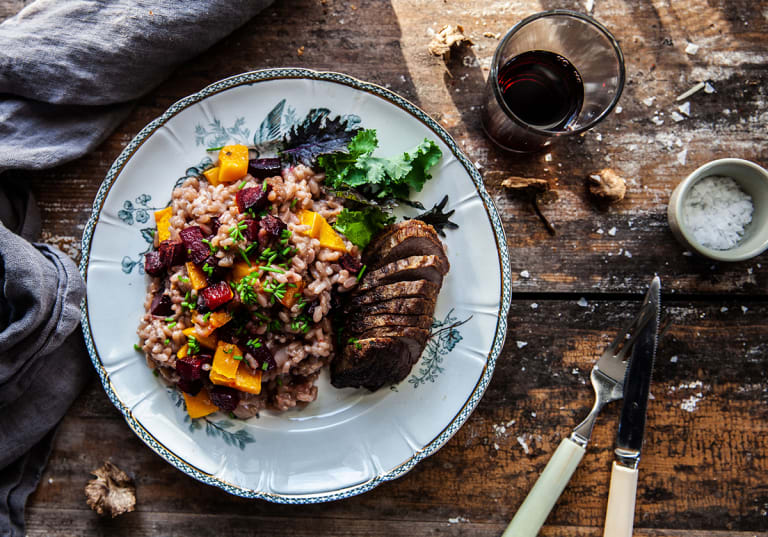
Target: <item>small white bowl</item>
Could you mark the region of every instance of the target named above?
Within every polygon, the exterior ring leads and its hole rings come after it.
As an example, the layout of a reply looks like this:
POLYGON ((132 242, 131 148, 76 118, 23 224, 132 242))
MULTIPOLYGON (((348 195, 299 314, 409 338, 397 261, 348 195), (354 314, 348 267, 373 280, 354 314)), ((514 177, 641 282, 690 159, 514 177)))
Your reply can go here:
POLYGON ((670 198, 668 206, 668 222, 673 233, 681 244, 703 256, 716 260, 733 262, 747 260, 760 254, 768 248, 768 171, 756 164, 742 159, 728 158, 709 162, 697 169, 677 185, 670 198), (688 227, 683 212, 683 204, 692 187, 700 180, 710 176, 725 176, 733 178, 752 199, 754 210, 751 223, 746 226, 744 235, 737 245, 727 250, 717 250, 705 247, 697 241, 688 227))

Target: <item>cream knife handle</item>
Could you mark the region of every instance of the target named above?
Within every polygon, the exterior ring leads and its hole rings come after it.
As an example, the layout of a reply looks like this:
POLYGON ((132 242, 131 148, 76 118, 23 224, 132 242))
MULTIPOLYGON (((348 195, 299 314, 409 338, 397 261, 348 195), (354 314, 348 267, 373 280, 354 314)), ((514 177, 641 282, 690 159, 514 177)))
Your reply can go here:
POLYGON ((629 468, 618 464, 614 461, 612 469, 604 532, 603 537, 632 537, 638 475, 638 470, 629 468))
POLYGON ((585 448, 579 445, 569 438, 564 438, 560 444, 504 533, 502 537, 535 537, 569 481, 585 452, 585 448))

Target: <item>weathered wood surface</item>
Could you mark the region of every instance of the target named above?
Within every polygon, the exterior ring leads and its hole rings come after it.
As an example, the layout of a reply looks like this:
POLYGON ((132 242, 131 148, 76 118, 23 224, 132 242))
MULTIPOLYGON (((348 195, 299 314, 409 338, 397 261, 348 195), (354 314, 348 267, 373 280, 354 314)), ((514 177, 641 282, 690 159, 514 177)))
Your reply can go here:
MULTIPOLYGON (((561 439, 586 415, 593 399, 587 375, 596 356, 636 311, 638 302, 595 301, 582 308, 574 301, 517 301, 510 315, 508 342, 487 393, 469 421, 445 447, 401 479, 383 485, 365 495, 329 504, 309 506, 282 506, 236 498, 186 477, 153 453, 128 429, 95 380, 64 419, 49 466, 31 502, 30 535, 44 535, 54 517, 62 516, 90 535, 182 535, 197 526, 199 535, 211 535, 225 527, 237 535, 256 527, 266 535, 496 535, 520 504, 561 439), (137 483, 138 511, 111 522, 101 522, 85 505, 82 490, 89 473, 107 458, 132 473, 137 483)), ((763 321, 768 311, 765 303, 748 303, 746 313, 734 302, 719 305, 692 306, 686 303, 669 303, 664 307, 671 324, 661 339, 640 476, 636 520, 639 535, 716 535, 716 531, 760 531, 766 528, 768 505, 768 367, 768 327, 763 321)), ((604 516, 619 404, 607 406, 598 422, 587 454, 550 518, 544 535, 598 535, 604 516)))
MULTIPOLYGON (((706 537, 767 535, 768 521, 768 345, 768 257, 728 265, 686 256, 666 225, 666 203, 675 184, 703 162, 732 155, 768 165, 766 85, 768 81, 768 3, 764 0, 595 0, 593 14, 616 34, 626 56, 628 80, 620 105, 623 109, 587 134, 534 155, 512 156, 495 149, 483 135, 477 110, 496 38, 523 17, 537 11, 559 7, 585 11, 581 1, 279 0, 276 5, 197 58, 185 64, 139 102, 125 123, 92 154, 54 170, 9 173, 10 178, 32 184, 44 213, 44 239, 77 256, 80 236, 95 194, 112 161, 140 129, 178 99, 224 77, 258 68, 292 66, 339 71, 389 87, 414 102, 444 125, 479 167, 503 218, 512 257, 515 296, 506 348, 485 398, 455 439, 404 477, 360 497, 325 505, 291 507, 239 499, 186 477, 151 452, 130 431, 95 380, 64 419, 49 466, 28 512, 29 536, 94 535, 404 535, 499 535, 546 463, 558 441, 587 413, 592 397, 587 371, 613 332, 633 315, 638 303, 619 301, 642 293, 651 273, 661 274, 665 291, 685 296, 665 309, 673 324, 661 342, 638 493, 636 535, 706 537), (139 511, 114 520, 100 520, 86 507, 81 490, 91 471, 108 458, 136 477, 139 511), (549 178, 556 186, 560 201, 543 209, 559 231, 552 238, 526 204, 502 191, 499 183, 509 175, 549 178), (608 164, 630 180, 627 199, 606 210, 596 207, 586 192, 584 177, 608 164), (426 52, 430 32, 448 24, 462 24, 476 44, 446 64, 426 52), (677 95, 703 80, 711 81, 717 92, 691 96, 691 118, 677 123, 670 118, 677 95), (689 41, 701 47, 695 56, 683 52, 689 41), (589 301, 585 309, 576 304, 582 295, 589 301)), ((618 407, 612 406, 600 418, 588 455, 544 528, 542 536, 601 536, 618 407)), ((0 20, 21 8, 29 0, 0 0, 0 20)))

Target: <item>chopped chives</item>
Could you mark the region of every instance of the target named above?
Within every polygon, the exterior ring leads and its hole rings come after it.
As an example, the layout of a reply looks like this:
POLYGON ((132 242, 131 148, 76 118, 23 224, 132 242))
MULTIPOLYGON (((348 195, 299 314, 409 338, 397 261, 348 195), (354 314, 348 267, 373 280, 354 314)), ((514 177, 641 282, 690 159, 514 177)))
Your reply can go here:
POLYGON ((215 147, 207 148, 206 151, 209 152, 216 151, 220 151, 225 146, 218 146, 220 147, 215 147))
POLYGON ((286 271, 282 269, 269 266, 264 266, 260 269, 268 272, 272 272, 284 274, 285 272, 286 271))
POLYGON ((136 351, 141 351, 142 349, 142 347, 135 343, 133 346, 136 351))
POLYGON ((247 184, 247 180, 243 180, 238 189, 238 190, 242 190, 247 184))
POLYGON ((174 318, 172 317, 167 317, 163 320, 167 323, 173 322, 174 320, 174 318))
POLYGON ((170 339, 168 338, 166 338, 164 342, 165 345, 169 345, 170 343, 170 339))
POLYGON ((177 324, 177 323, 178 322, 174 321, 170 323, 168 323, 168 327, 170 328, 174 328, 177 324))
POLYGON ((269 366, 268 362, 265 361, 262 365, 261 368, 263 371, 267 371, 269 366))
POLYGON ((158 369, 153 369, 153 375, 156 377, 158 377, 160 374, 158 369))
POLYGON ((246 251, 241 248, 238 248, 239 252, 249 267, 252 267, 252 265, 246 253, 246 251))
POLYGON ((361 279, 367 267, 368 266, 364 264, 358 273, 356 280, 359 282, 361 279))

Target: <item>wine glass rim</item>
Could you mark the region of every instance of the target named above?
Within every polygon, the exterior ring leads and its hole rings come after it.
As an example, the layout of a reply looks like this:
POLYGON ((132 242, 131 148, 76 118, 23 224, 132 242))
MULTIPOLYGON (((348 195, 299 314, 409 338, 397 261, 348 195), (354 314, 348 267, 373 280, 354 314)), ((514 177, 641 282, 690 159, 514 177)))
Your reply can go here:
POLYGON ((604 119, 614 108, 618 102, 623 91, 625 80, 625 66, 623 53, 616 38, 605 26, 590 16, 576 11, 561 9, 556 9, 536 13, 525 18, 510 28, 501 40, 494 54, 489 75, 495 98, 509 118, 533 133, 546 136, 556 136, 577 134, 588 130, 604 119), (619 79, 617 85, 617 90, 611 102, 599 115, 583 126, 572 130, 555 130, 543 129, 533 126, 519 118, 510 108, 501 96, 501 92, 498 82, 498 66, 500 54, 508 40, 521 29, 528 24, 539 19, 553 16, 565 16, 579 19, 593 26, 603 33, 613 48, 619 63, 619 79))

